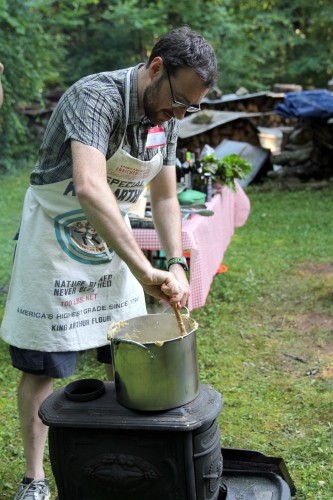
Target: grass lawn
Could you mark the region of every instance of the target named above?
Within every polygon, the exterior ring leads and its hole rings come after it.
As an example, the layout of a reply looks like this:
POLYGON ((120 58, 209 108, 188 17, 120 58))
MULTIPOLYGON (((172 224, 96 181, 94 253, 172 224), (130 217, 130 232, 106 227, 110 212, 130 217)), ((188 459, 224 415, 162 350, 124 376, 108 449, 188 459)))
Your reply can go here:
MULTIPOLYGON (((224 263, 229 268, 226 273, 216 275, 205 307, 192 312, 192 316, 198 321, 199 366, 201 381, 212 386, 224 396, 224 406, 219 418, 223 446, 256 450, 268 455, 283 457, 298 490, 294 498, 298 500, 333 500, 332 454, 333 442, 333 399, 332 395, 333 367, 333 186, 318 191, 305 187, 294 191, 282 190, 276 185, 248 187, 247 192, 251 202, 251 214, 245 226, 238 228, 226 253, 224 263)), ((2 424, 0 430, 0 499, 11 499, 24 470, 16 405, 16 386, 20 375, 11 366, 6 344, 0 342, 0 416, 2 424)), ((28 182, 27 171, 17 176, 2 176, 0 194, 1 220, 0 319, 5 303, 14 245, 12 238, 19 224, 23 196, 28 182)), ((55 387, 60 387, 72 380, 85 377, 105 378, 103 370, 94 360, 94 354, 87 353, 79 358, 76 376, 66 381, 58 381, 55 387)), ((46 457, 46 467, 54 497, 57 492, 46 457)))

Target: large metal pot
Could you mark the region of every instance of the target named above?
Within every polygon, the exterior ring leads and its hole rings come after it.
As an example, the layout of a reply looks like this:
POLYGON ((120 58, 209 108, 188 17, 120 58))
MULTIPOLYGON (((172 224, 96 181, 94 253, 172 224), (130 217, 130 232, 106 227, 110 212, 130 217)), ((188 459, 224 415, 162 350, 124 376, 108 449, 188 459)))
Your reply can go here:
POLYGON ((180 330, 175 316, 171 314, 153 314, 138 317, 124 322, 120 322, 112 325, 108 337, 111 341, 117 400, 121 404, 132 409, 148 411, 168 410, 185 404, 191 401, 198 395, 199 389, 196 337, 197 323, 187 316, 182 315, 187 335, 180 336, 180 330))

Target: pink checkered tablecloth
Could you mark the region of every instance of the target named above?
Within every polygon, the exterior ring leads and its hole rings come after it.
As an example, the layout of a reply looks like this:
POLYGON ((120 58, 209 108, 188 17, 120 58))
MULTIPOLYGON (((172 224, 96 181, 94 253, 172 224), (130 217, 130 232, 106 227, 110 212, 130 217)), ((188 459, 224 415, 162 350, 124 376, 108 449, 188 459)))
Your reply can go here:
MULTIPOLYGON (((190 281, 191 293, 188 303, 189 310, 201 307, 205 304, 213 279, 223 259, 224 255, 236 228, 245 224, 250 211, 250 202, 242 188, 238 184, 236 194, 224 185, 214 196, 211 202, 206 203, 208 209, 213 210, 214 215, 210 217, 195 215, 183 222, 182 232, 183 246, 184 251, 190 252, 190 281)), ((154 229, 133 229, 135 237, 142 250, 160 250, 161 246, 158 235, 154 229)))

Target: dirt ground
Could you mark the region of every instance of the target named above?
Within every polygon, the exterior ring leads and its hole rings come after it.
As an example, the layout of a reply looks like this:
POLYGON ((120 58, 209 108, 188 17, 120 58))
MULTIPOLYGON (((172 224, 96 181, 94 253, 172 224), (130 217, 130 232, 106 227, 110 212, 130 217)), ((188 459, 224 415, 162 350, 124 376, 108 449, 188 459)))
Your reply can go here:
POLYGON ((300 268, 299 272, 301 276, 310 276, 320 277, 325 296, 325 301, 328 300, 332 305, 332 314, 318 312, 311 310, 306 313, 290 313, 284 317, 280 323, 280 327, 282 326, 290 331, 295 332, 294 342, 289 342, 283 355, 291 360, 296 361, 305 365, 306 375, 311 376, 317 376, 326 380, 333 377, 333 264, 312 263, 308 263, 300 268), (301 342, 296 341, 301 338, 301 342))

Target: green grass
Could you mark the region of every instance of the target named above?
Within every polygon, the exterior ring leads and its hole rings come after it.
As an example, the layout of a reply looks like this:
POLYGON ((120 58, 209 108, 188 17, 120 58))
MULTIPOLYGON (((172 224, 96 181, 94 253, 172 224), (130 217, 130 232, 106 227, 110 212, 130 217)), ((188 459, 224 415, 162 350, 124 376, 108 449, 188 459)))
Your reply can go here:
MULTIPOLYGON (((219 418, 223 446, 257 450, 265 454, 283 458, 297 487, 296 500, 329 500, 333 499, 332 454, 333 399, 332 394, 333 372, 333 202, 333 187, 318 191, 305 188, 299 191, 281 191, 277 185, 265 190, 255 186, 247 189, 251 204, 251 214, 245 226, 238 228, 226 253, 224 262, 228 267, 228 272, 216 275, 205 307, 192 312, 192 316, 198 321, 199 366, 201 381, 212 386, 224 396, 224 406, 219 418)), ((24 470, 16 409, 16 387, 19 375, 11 366, 6 346, 0 342, 0 415, 2 423, 0 430, 0 469, 1 499, 11 499, 24 470)), ((11 240, 19 223, 23 195, 27 184, 27 172, 15 177, 2 177, 0 192, 2 218, 0 240, 2 260, 0 271, 0 317, 5 303, 14 244, 11 240)), ((69 380, 86 377, 104 378, 103 368, 96 364, 92 353, 87 353, 79 359, 76 375, 67 381, 57 382, 57 387, 65 385, 69 380)), ((55 496, 55 483, 51 480, 52 491, 55 496)), ((50 466, 47 462, 47 474, 51 477, 50 466)))

